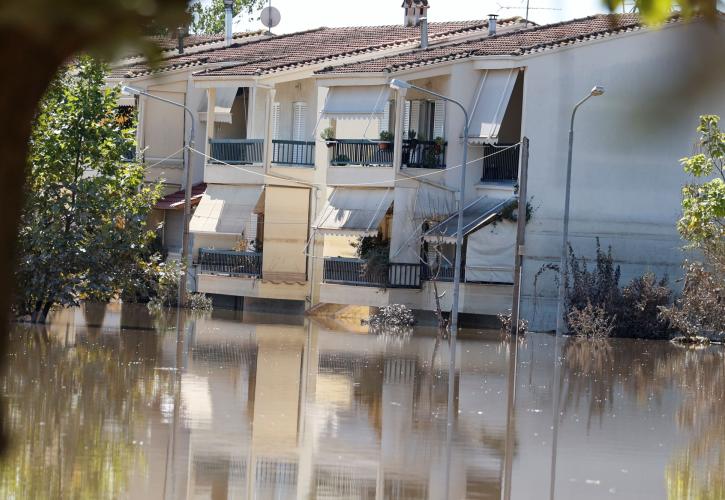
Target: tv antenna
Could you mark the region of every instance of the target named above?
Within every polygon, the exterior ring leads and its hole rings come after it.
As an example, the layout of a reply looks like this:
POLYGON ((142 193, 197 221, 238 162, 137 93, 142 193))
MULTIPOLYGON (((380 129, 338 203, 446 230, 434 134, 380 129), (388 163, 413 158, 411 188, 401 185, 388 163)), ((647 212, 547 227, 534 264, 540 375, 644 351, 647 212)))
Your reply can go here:
POLYGON ((530 0, 526 0, 526 4, 524 8, 523 4, 523 0, 519 6, 503 5, 497 2, 499 10, 516 10, 525 9, 525 15, 524 17, 528 27, 529 17, 529 10, 544 10, 559 11, 563 10, 562 8, 550 7, 530 7, 530 0))
POLYGON ((260 20, 264 26, 268 28, 267 34, 271 36, 271 29, 279 24, 281 20, 281 15, 279 10, 271 5, 271 0, 270 0, 268 6, 263 9, 260 14, 260 20))

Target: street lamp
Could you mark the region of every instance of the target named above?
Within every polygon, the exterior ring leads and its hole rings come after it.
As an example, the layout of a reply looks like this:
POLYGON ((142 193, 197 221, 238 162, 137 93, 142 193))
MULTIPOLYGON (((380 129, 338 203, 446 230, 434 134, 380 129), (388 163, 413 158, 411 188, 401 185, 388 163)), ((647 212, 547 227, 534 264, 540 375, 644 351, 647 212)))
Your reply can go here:
POLYGON ((178 305, 183 308, 186 304, 186 292, 188 276, 189 258, 189 244, 190 242, 189 233, 192 180, 190 160, 190 149, 194 144, 195 121, 193 112, 186 106, 180 103, 157 96, 151 94, 143 90, 125 85, 122 85, 121 92, 127 95, 141 95, 182 108, 188 113, 191 125, 188 146, 184 146, 185 189, 184 204, 184 221, 182 243, 182 254, 181 259, 183 264, 182 275, 179 282, 178 295, 178 305))
POLYGON ((582 104, 592 97, 601 96, 605 92, 604 87, 598 85, 593 87, 588 95, 576 103, 572 111, 569 132, 568 155, 566 177, 563 228, 562 245, 560 263, 560 280, 558 294, 557 310, 556 333, 557 336, 563 334, 564 323, 563 318, 564 313, 565 287, 568 275, 567 252, 569 221, 570 199, 570 190, 572 166, 572 157, 574 133, 574 121, 577 110, 582 104))

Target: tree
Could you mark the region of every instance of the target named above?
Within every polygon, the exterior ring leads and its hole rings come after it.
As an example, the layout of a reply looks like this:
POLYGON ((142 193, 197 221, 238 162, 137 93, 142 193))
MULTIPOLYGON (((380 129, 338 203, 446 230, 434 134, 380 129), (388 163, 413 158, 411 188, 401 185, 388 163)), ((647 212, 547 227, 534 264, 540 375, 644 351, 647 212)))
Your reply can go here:
POLYGON ((647 22, 654 24, 661 23, 672 13, 673 9, 678 9, 686 16, 700 15, 701 14, 710 17, 714 17, 717 13, 718 0, 686 0, 682 1, 664 0, 634 0, 632 7, 629 0, 603 0, 604 4, 613 12, 616 12, 623 8, 632 8, 636 11, 641 13, 647 22))
POLYGON ((684 171, 693 176, 693 182, 684 186, 682 191, 683 199, 682 203, 683 214, 677 225, 680 234, 694 246, 702 249, 710 260, 725 270, 725 133, 719 129, 719 117, 714 115, 705 115, 700 117, 700 124, 697 129, 700 135, 698 143, 698 152, 692 156, 681 159, 684 171))
MULTIPOLYGON (((223 0, 212 0, 210 4, 205 5, 199 0, 190 4, 189 9, 190 13, 193 17, 191 25, 191 32, 198 34, 218 34, 225 32, 225 8, 223 0)), ((251 14, 256 9, 260 8, 266 2, 263 0, 233 0, 232 11, 234 17, 243 11, 251 14)))
POLYGON ((16 305, 20 314, 31 314, 33 321, 42 322, 53 305, 77 305, 81 300, 108 301, 122 289, 131 286, 141 264, 150 255, 149 246, 155 235, 146 224, 147 216, 159 194, 159 187, 144 184, 144 166, 123 157, 135 148, 133 117, 119 112, 116 107, 119 89, 104 89, 105 71, 103 65, 83 56, 77 64, 61 72, 44 97, 31 136, 27 170, 26 197, 19 234, 19 257, 16 275, 18 284, 16 305))

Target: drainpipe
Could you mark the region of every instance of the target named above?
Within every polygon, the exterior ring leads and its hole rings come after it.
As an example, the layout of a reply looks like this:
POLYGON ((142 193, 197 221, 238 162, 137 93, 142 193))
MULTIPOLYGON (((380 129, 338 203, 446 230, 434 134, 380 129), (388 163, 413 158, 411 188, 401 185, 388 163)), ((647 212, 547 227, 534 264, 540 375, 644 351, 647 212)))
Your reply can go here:
POLYGON ((420 20, 420 27, 421 31, 420 42, 420 49, 427 49, 429 44, 428 39, 428 24, 427 17, 422 17, 420 20))
POLYGON ((226 46, 230 46, 232 42, 232 27, 233 15, 232 10, 233 0, 224 0, 225 14, 225 42, 226 46))

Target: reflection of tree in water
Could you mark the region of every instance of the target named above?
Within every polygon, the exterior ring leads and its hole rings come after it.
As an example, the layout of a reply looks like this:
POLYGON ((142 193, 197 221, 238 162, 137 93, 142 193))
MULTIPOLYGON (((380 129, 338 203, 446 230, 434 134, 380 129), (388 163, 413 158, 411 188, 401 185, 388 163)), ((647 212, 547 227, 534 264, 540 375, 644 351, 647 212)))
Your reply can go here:
POLYGON ((664 391, 678 389, 683 399, 676 413, 676 424, 681 431, 688 434, 689 441, 671 460, 665 472, 670 499, 715 500, 725 498, 725 351, 722 346, 713 346, 706 349, 693 349, 674 346, 668 342, 600 341, 596 342, 568 339, 562 351, 564 372, 562 412, 566 412, 573 405, 576 409, 583 397, 589 400, 589 423, 594 415, 602 419, 605 412, 611 409, 613 395, 617 384, 642 407, 661 401, 664 391))
POLYGON ((45 330, 17 328, 9 340, 9 369, 4 377, 3 389, 8 399, 8 425, 17 445, 10 450, 0 471, 0 498, 68 498, 87 499, 116 498, 126 488, 132 467, 143 459, 141 447, 133 444, 131 430, 138 425, 149 405, 158 404, 163 388, 168 386, 168 372, 154 372, 153 364, 146 361, 130 364, 117 349, 81 340, 71 347, 64 346, 60 340, 49 336, 45 330))

